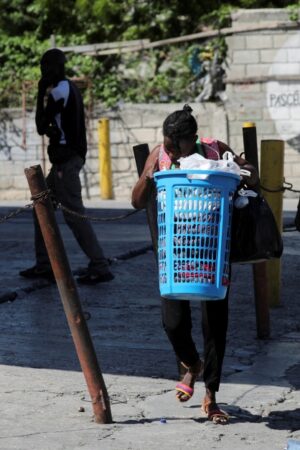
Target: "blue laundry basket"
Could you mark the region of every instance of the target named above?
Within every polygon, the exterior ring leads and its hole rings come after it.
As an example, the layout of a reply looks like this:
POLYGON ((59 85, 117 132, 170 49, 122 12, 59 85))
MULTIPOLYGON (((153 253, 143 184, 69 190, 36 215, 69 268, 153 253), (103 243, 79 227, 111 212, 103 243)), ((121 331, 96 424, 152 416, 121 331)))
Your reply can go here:
POLYGON ((226 172, 207 170, 186 170, 174 169, 154 173, 157 188, 158 230, 158 256, 160 292, 162 297, 170 299, 189 300, 216 300, 225 298, 229 281, 229 260, 233 195, 240 181, 240 176, 226 172))

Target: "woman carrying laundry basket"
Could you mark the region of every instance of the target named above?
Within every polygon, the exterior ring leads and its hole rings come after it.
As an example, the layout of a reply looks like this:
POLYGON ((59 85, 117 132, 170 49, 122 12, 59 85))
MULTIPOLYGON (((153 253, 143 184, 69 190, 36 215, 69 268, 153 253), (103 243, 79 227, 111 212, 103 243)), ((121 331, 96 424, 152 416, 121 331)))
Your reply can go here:
MULTIPOLYGON (((230 274, 230 267, 226 276, 226 287, 225 298, 214 300, 201 301, 202 313, 202 328, 204 344, 204 361, 201 360, 192 337, 192 318, 190 302, 183 295, 183 299, 162 298, 162 315, 163 325, 182 368, 182 378, 176 386, 176 397, 181 402, 187 402, 194 393, 194 386, 198 376, 203 375, 206 391, 202 404, 202 409, 208 419, 216 423, 224 424, 228 422, 228 415, 219 408, 216 399, 216 394, 219 390, 222 368, 225 350, 228 319, 228 301, 230 274)), ((227 151, 232 155, 232 160, 240 167, 250 172, 246 180, 247 186, 254 187, 258 182, 258 176, 255 168, 242 158, 236 155, 226 144, 215 139, 202 138, 198 140, 197 131, 198 127, 189 105, 185 105, 183 109, 172 113, 165 120, 163 124, 163 143, 154 148, 147 159, 143 172, 132 192, 132 203, 134 207, 140 209, 146 206, 153 184, 153 174, 160 171, 180 169, 180 162, 192 155, 197 154, 208 160, 219 161, 227 151)), ((200 284, 213 282, 213 275, 212 264, 197 264, 197 259, 195 255, 192 264, 187 262, 187 257, 176 261, 177 279, 184 277, 184 282, 193 282, 197 280, 200 284)), ((190 222, 181 222, 176 238, 185 241, 189 238, 186 230, 193 230, 196 238, 190 237, 193 242, 192 252, 197 253, 199 231, 193 223, 193 215, 190 222)), ((204 191, 199 190, 199 202, 204 191)), ((194 193, 198 191, 194 188, 188 192, 194 193)), ((213 217, 213 212, 209 211, 208 217, 213 217)), ((184 247, 178 245, 178 251, 184 247)))

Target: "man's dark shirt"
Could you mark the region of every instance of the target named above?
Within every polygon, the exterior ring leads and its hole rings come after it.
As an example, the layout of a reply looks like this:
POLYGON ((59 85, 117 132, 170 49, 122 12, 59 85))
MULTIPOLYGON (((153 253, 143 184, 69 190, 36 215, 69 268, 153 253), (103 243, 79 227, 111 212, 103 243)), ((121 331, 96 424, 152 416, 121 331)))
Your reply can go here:
POLYGON ((44 112, 45 116, 45 120, 50 130, 52 125, 52 132, 47 133, 49 136, 49 147, 52 148, 59 146, 61 152, 65 148, 69 153, 81 156, 85 160, 87 149, 86 133, 84 111, 82 98, 79 90, 73 82, 65 79, 61 81, 50 91, 46 107, 44 112), (59 129, 55 132, 54 128, 59 129))

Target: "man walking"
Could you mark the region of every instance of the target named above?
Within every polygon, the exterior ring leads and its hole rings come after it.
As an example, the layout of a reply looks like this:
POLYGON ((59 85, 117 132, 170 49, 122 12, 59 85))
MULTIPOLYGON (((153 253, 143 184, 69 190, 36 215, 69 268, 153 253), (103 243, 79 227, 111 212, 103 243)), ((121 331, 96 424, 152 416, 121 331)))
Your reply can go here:
MULTIPOLYGON (((36 114, 36 123, 38 134, 49 136, 48 154, 52 167, 46 179, 48 187, 54 195, 57 201, 61 203, 69 209, 81 214, 85 213, 82 199, 79 173, 85 162, 87 146, 84 111, 82 97, 76 85, 65 77, 65 55, 61 50, 54 48, 46 52, 41 59, 41 78, 38 85, 38 90, 36 114), (47 101, 45 106, 44 102, 47 94, 47 101)), ((114 276, 109 269, 108 262, 104 255, 90 222, 79 219, 63 211, 65 220, 72 231, 79 245, 90 261, 86 272, 76 280, 82 284, 94 284, 112 280, 114 276)), ((53 278, 52 270, 38 222, 34 211, 35 241, 36 265, 20 272, 21 276, 28 278, 53 278)))

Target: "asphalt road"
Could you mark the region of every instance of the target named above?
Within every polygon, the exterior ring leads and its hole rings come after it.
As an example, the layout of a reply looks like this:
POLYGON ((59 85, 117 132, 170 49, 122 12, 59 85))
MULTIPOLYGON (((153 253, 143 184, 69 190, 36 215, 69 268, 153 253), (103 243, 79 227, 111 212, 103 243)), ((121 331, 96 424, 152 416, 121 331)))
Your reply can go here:
MULTIPOLYGON (((33 231, 31 213, 27 211, 0 225, 1 257, 0 307, 1 311, 0 336, 0 364, 2 368, 0 379, 0 394, 3 422, 0 426, 0 449, 43 449, 126 449, 183 448, 220 449, 283 450, 289 438, 300 439, 299 387, 300 369, 300 325, 300 281, 299 277, 300 257, 300 232, 284 232, 285 249, 282 259, 282 281, 281 304, 270 311, 271 327, 271 339, 263 341, 256 339, 256 323, 251 265, 234 265, 233 270, 227 350, 224 363, 223 380, 219 397, 233 417, 231 425, 221 430, 199 419, 199 396, 189 408, 177 410, 173 398, 174 381, 178 378, 175 358, 161 326, 159 293, 157 283, 157 270, 153 253, 149 248, 151 241, 144 212, 140 212, 125 219, 93 224, 106 254, 112 261, 112 270, 116 276, 115 280, 92 287, 77 287, 102 371, 105 375, 112 401, 112 411, 115 424, 100 430, 90 420, 91 410, 81 372, 56 285, 25 280, 18 276, 18 271, 33 264, 33 231), (89 415, 67 414, 67 410, 74 411, 83 398, 89 415), (170 427, 155 426, 163 415, 170 427), (15 431, 8 426, 12 419, 15 423, 15 431), (60 435, 60 440, 52 434, 54 428, 60 435), (80 423, 84 429, 80 435, 80 423)), ((87 261, 59 213, 57 217, 68 257, 73 271, 85 266, 87 261)), ((200 304, 194 303, 194 334, 200 353, 202 348, 200 304)), ((129 209, 95 208, 88 211, 91 215, 105 218, 121 216, 129 209)), ((291 223, 296 212, 285 211, 284 224, 291 223)), ((15 209, 7 206, 0 209, 0 217, 15 209)))

